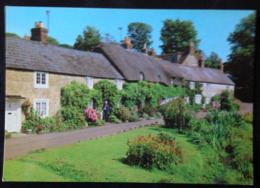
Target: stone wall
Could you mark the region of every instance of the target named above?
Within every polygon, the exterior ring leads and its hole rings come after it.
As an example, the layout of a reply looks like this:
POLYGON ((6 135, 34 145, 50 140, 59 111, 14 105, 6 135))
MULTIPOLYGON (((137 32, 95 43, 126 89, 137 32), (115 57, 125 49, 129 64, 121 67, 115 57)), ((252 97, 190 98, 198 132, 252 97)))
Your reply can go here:
MULTIPOLYGON (((6 95, 19 95, 27 99, 29 99, 32 104, 33 104, 34 99, 49 99, 49 116, 55 114, 60 107, 60 103, 61 89, 64 86, 69 84, 74 80, 81 83, 86 83, 86 78, 83 76, 77 76, 65 75, 49 73, 48 75, 49 79, 48 88, 34 88, 34 71, 22 71, 6 69, 6 95)), ((102 79, 94 78, 92 82, 96 83, 102 79)), ((114 80, 110 81, 114 82, 114 80)))
POLYGON ((234 96, 234 90, 235 90, 234 86, 229 85, 215 84, 209 84, 209 87, 207 87, 207 83, 202 83, 203 85, 202 90, 203 88, 203 90, 202 94, 207 97, 211 97, 210 98, 217 94, 218 94, 218 95, 222 93, 222 91, 227 90, 231 93, 232 96, 234 96))

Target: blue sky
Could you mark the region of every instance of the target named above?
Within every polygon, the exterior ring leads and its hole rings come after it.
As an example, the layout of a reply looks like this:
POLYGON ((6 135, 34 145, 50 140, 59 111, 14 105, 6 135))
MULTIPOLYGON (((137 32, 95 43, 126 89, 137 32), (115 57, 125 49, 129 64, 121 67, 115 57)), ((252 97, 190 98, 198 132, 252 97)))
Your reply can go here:
POLYGON ((131 9, 114 9, 80 8, 67 8, 45 7, 14 7, 8 6, 6 9, 6 32, 15 33, 22 37, 26 34, 31 35, 30 29, 33 28, 36 21, 43 21, 46 28, 48 27, 47 20, 46 11, 50 10, 50 20, 49 24, 50 28, 48 35, 57 39, 60 44, 66 44, 73 45, 75 42, 78 35, 82 34, 83 30, 87 25, 96 27, 100 32, 102 34, 108 33, 114 37, 116 41, 120 41, 121 35, 119 27, 123 27, 122 38, 127 35, 127 25, 133 22, 142 22, 151 25, 153 29, 152 36, 153 44, 150 46, 154 48, 157 54, 161 54, 161 49, 159 46, 163 44, 160 40, 160 31, 163 25, 163 21, 166 19, 171 19, 175 20, 178 18, 183 21, 189 20, 193 22, 195 28, 198 32, 197 38, 201 40, 199 47, 208 57, 212 51, 216 52, 225 63, 230 53, 230 46, 227 40, 230 33, 234 31, 235 25, 239 23, 241 19, 254 12, 251 10, 181 10, 171 9, 167 10, 131 9))

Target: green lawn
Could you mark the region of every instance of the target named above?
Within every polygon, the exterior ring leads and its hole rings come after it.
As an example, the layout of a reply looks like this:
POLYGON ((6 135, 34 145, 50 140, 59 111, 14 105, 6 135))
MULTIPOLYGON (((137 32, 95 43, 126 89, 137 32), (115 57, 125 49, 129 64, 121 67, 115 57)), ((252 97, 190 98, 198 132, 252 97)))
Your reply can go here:
POLYGON ((121 162, 122 158, 126 157, 127 143, 128 138, 132 139, 137 136, 143 134, 147 136, 150 132, 155 136, 159 131, 175 134, 175 130, 152 126, 141 128, 115 135, 103 138, 82 142, 72 144, 39 152, 32 152, 11 160, 4 161, 4 170, 3 175, 4 181, 66 181, 99 182, 161 182, 184 183, 205 183, 209 184, 214 183, 215 178, 225 175, 217 169, 221 169, 215 154, 209 147, 199 148, 195 145, 187 141, 188 139, 185 135, 176 134, 176 141, 182 148, 184 158, 184 162, 177 165, 173 172, 161 171, 156 169, 149 171, 138 167, 130 166, 121 162))

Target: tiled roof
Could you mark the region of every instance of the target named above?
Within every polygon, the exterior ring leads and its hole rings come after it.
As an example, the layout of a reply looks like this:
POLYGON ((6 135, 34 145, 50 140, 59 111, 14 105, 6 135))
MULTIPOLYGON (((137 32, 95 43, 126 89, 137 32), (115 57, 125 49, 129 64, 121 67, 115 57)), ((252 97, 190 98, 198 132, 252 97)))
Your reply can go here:
POLYGON ((6 68, 12 68, 26 70, 38 71, 42 71, 56 73, 76 75, 85 76, 90 76, 100 78, 123 79, 122 75, 117 71, 105 57, 101 54, 92 52, 88 52, 70 49, 65 48, 42 43, 23 39, 19 39, 11 37, 6 37, 6 68))

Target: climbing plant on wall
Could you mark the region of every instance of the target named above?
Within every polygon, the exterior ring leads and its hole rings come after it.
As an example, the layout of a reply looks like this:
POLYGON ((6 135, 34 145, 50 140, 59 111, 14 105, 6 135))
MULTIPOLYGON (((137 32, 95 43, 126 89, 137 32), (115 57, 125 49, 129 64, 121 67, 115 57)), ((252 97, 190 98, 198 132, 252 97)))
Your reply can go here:
POLYGON ((151 83, 144 81, 139 81, 141 82, 133 83, 125 83, 124 86, 124 92, 122 96, 122 101, 125 106, 132 110, 136 104, 139 108, 143 100, 147 103, 148 103, 154 107, 157 107, 159 99, 164 98, 168 98, 183 95, 184 91, 182 87, 180 86, 176 87, 172 85, 170 86, 165 86, 161 84, 157 83, 151 83))
POLYGON ((103 101, 107 100, 110 106, 111 113, 114 113, 116 108, 117 108, 118 103, 121 99, 121 92, 118 91, 116 84, 108 80, 104 79, 105 80, 101 80, 95 84, 94 85, 94 89, 100 92, 101 93, 101 97, 102 101, 103 101))

